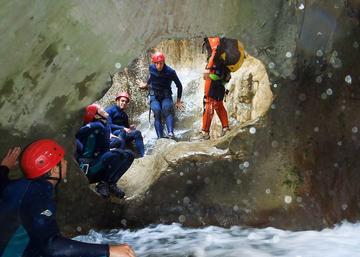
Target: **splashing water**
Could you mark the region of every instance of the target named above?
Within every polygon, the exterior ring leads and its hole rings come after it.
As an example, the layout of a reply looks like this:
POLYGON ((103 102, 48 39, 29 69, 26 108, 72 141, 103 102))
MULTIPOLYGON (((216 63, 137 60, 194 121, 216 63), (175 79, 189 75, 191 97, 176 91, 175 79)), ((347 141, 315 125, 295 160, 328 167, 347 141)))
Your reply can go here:
POLYGON ((352 224, 346 222, 331 229, 325 229, 321 231, 297 231, 299 232, 286 231, 273 228, 257 229, 247 229, 239 227, 234 227, 227 229, 212 226, 199 229, 182 228, 180 224, 150 226, 136 231, 122 230, 112 230, 106 233, 99 233, 92 230, 87 236, 79 236, 74 239, 85 242, 100 243, 128 243, 133 247, 138 257, 216 257, 220 256, 225 257, 237 257, 241 256, 252 257, 269 257, 273 256, 288 257, 341 257, 345 256, 360 257, 360 245, 358 242, 358 236, 360 232, 360 223, 352 224))
MULTIPOLYGON (((175 136, 179 138, 185 137, 184 135, 188 132, 200 127, 201 123, 194 123, 194 119, 202 112, 203 87, 202 70, 190 69, 178 69, 177 74, 183 86, 183 92, 182 101, 184 102, 185 108, 183 112, 175 111, 175 136)), ((154 118, 152 112, 150 115, 150 124, 149 121, 149 111, 146 111, 139 116, 140 123, 138 129, 142 132, 144 139, 144 143, 148 149, 153 148, 157 137, 153 124, 154 122, 154 118)), ((174 83, 172 83, 173 99, 175 104, 177 93, 177 89, 174 83)), ((166 127, 164 123, 164 133, 166 136, 166 127)), ((198 119, 200 121, 199 116, 198 119)))

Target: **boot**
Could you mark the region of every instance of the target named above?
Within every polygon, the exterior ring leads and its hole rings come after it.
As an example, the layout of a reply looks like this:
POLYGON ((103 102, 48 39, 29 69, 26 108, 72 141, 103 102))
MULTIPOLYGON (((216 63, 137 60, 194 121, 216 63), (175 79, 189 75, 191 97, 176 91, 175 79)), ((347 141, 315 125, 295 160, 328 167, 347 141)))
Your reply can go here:
POLYGON ((124 198, 125 194, 124 191, 122 191, 119 187, 118 188, 116 184, 111 184, 109 187, 110 193, 114 194, 117 198, 121 199, 124 198))
POLYGON ((221 137, 225 136, 230 130, 229 127, 226 127, 222 129, 221 133, 221 137))
POLYGON ((191 141, 200 141, 209 140, 210 138, 210 136, 208 132, 203 132, 203 131, 199 133, 200 134, 196 136, 191 138, 191 141))
POLYGON ((108 198, 110 196, 109 187, 108 183, 104 181, 100 181, 99 184, 98 182, 95 188, 96 192, 102 196, 104 198, 108 198))

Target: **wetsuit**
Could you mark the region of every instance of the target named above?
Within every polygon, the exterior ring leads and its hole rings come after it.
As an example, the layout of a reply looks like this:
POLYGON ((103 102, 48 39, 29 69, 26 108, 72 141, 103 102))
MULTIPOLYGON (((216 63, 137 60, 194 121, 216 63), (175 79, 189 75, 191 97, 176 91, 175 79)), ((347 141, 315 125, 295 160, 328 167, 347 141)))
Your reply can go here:
POLYGON ((114 106, 109 107, 105 110, 109 115, 108 120, 113 134, 124 140, 120 141, 112 141, 110 145, 111 148, 118 148, 125 149, 125 144, 130 143, 134 140, 135 146, 141 157, 143 157, 145 150, 142 135, 140 131, 135 129, 131 130, 128 134, 123 128, 130 128, 128 116, 124 110, 120 109, 120 107, 116 105, 112 105, 114 106))
POLYGON ((3 189, 7 184, 9 180, 8 179, 9 168, 7 166, 1 165, 0 166, 0 196, 3 189))
POLYGON ((60 234, 55 217, 56 213, 55 204, 53 200, 53 185, 44 179, 30 180, 24 178, 19 180, 9 181, 1 194, 0 201, 0 257, 9 257, 22 256, 24 257, 71 256, 77 257, 82 256, 90 257, 109 256, 109 246, 105 245, 84 243, 65 238, 60 234))
POLYGON ((103 122, 99 120, 88 123, 87 125, 80 128, 76 135, 76 139, 80 142, 83 147, 82 151, 77 158, 80 166, 88 178, 90 183, 95 183, 101 181, 105 181, 111 185, 115 184, 131 165, 134 159, 134 155, 130 150, 114 149, 110 150, 110 127, 107 122, 103 122))
POLYGON ((161 117, 164 116, 166 124, 167 129, 169 134, 173 134, 174 120, 174 114, 171 85, 173 81, 177 88, 177 98, 181 100, 182 92, 182 85, 175 71, 170 67, 164 64, 163 69, 160 71, 157 70, 155 64, 151 64, 149 67, 149 72, 150 76, 147 83, 150 87, 150 107, 154 114, 155 122, 154 124, 158 139, 159 138, 163 137, 163 129, 162 124, 161 117))

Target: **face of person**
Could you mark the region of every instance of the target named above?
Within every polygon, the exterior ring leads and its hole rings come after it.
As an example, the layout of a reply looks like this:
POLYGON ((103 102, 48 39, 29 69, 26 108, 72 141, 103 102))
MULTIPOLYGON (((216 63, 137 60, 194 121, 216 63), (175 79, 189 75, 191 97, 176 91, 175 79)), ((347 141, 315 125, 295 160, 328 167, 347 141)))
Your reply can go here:
POLYGON ((154 63, 156 67, 156 68, 158 71, 162 71, 163 68, 165 63, 164 61, 159 61, 161 62, 156 62, 154 63))
POLYGON ((127 98, 126 97, 122 97, 120 98, 116 101, 118 106, 119 106, 120 109, 126 109, 128 105, 129 102, 127 98))

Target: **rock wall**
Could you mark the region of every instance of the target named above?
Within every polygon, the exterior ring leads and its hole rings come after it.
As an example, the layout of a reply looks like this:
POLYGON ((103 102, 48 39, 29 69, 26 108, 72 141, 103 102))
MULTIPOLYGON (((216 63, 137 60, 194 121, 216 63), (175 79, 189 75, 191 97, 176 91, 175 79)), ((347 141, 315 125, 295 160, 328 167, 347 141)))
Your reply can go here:
POLYGON ((206 225, 210 224, 227 226, 233 224, 295 228, 325 227, 343 219, 355 220, 359 219, 358 152, 359 147, 358 132, 360 121, 357 114, 359 89, 359 10, 357 1, 323 0, 293 1, 237 0, 162 1, 158 0, 148 1, 113 0, 99 3, 91 1, 5 1, 1 2, 1 44, 0 97, 1 150, 4 154, 7 148, 16 144, 24 146, 35 139, 45 136, 55 138, 65 145, 71 156, 73 136, 80 124, 81 111, 84 106, 98 99, 109 87, 108 74, 123 68, 140 53, 168 38, 202 37, 206 35, 223 35, 241 40, 250 54, 263 61, 269 74, 275 95, 272 109, 261 122, 236 130, 223 139, 212 143, 211 148, 192 156, 185 156, 176 164, 170 163, 172 156, 166 156, 165 161, 171 168, 145 190, 144 205, 136 205, 136 201, 120 204, 102 201, 89 190, 84 178, 72 163, 69 179, 59 195, 59 221, 63 230, 69 233, 83 232, 89 228, 107 228, 119 225, 143 225, 153 222, 166 222, 179 221, 189 225, 206 225), (251 126, 257 130, 255 134, 250 133, 251 126))

